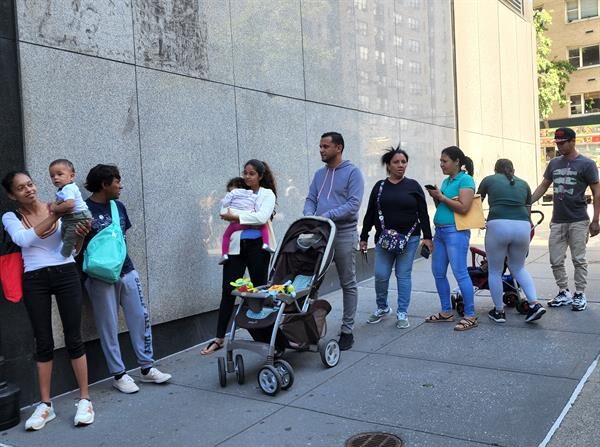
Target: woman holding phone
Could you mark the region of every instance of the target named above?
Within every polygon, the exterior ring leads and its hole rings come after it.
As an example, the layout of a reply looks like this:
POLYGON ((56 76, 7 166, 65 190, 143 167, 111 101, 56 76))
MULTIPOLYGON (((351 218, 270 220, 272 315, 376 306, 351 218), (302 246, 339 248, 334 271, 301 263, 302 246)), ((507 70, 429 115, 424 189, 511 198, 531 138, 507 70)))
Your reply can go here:
POLYGON ((442 171, 447 177, 443 182, 440 189, 427 185, 428 193, 434 200, 436 207, 436 212, 434 216, 435 232, 433 243, 432 270, 441 305, 441 311, 428 317, 425 321, 429 323, 454 322, 450 294, 450 286, 447 276, 447 271, 449 263, 463 296, 465 305, 464 316, 454 328, 457 331, 466 331, 478 326, 478 321, 475 315, 473 285, 467 271, 467 257, 470 235, 470 230, 464 230, 460 231, 456 229, 454 213, 465 214, 470 210, 475 191, 475 183, 473 177, 473 161, 465 155, 461 149, 455 146, 444 148, 441 154, 440 165, 442 171))

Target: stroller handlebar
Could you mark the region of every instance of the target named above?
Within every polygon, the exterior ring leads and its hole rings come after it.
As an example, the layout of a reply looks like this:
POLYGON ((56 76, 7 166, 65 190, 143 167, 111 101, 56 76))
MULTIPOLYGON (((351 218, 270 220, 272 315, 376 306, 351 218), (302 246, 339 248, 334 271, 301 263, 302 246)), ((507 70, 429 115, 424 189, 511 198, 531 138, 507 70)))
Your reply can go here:
POLYGON ((541 211, 537 210, 533 210, 532 209, 531 214, 532 225, 534 228, 538 226, 544 221, 545 217, 544 213, 541 211), (538 215, 538 221, 535 223, 533 223, 533 215, 538 215))

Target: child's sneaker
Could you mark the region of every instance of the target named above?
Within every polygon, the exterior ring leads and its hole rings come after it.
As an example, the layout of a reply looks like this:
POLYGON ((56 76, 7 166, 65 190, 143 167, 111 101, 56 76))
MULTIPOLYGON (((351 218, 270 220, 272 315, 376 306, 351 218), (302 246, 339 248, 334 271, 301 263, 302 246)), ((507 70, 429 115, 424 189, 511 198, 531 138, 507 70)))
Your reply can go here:
POLYGON ((218 263, 219 265, 223 265, 227 262, 228 258, 228 255, 226 254, 222 256, 220 261, 218 263))
POLYGON ((573 296, 572 310, 575 311, 582 311, 586 309, 587 305, 587 300, 585 294, 582 292, 576 292, 573 296))
POLYGON ((557 307, 569 305, 573 303, 573 300, 569 289, 561 289, 555 297, 548 302, 549 307, 557 307))
POLYGON ((409 327, 410 327, 409 320, 408 322, 407 314, 404 312, 398 312, 397 315, 397 319, 396 328, 401 329, 405 329, 409 327))
POLYGON ((384 317, 390 314, 391 314, 392 310, 389 306, 385 309, 379 309, 379 308, 368 317, 367 323, 370 324, 375 324, 381 322, 384 317))
POLYGON ((44 403, 40 403, 36 408, 34 412, 27 420, 25 424, 25 430, 39 430, 43 428, 46 424, 56 418, 56 415, 52 406, 48 406, 48 405, 44 403))

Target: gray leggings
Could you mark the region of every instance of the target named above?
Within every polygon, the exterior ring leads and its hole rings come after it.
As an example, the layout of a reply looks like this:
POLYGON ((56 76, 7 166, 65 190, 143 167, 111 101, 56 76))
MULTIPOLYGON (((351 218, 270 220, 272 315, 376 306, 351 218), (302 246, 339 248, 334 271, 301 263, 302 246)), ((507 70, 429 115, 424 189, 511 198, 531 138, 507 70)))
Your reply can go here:
POLYGON ((525 268, 525 262, 529 249, 531 228, 529 221, 524 221, 504 219, 496 219, 487 222, 487 228, 485 238, 485 246, 488 263, 488 278, 490 290, 496 309, 501 311, 504 307, 503 298, 503 286, 501 277, 506 259, 511 273, 521 287, 530 303, 537 300, 536 289, 532 278, 525 268))

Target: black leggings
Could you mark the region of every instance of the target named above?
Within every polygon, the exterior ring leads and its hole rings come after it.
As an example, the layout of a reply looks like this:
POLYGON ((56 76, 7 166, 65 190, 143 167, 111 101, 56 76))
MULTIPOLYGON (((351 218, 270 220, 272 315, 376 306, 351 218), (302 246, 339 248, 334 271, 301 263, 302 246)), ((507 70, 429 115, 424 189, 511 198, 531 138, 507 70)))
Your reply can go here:
POLYGON ((231 295, 233 288, 230 283, 242 277, 247 267, 252 282, 256 286, 267 284, 268 276, 268 269, 270 257, 270 253, 262 248, 263 243, 261 238, 255 239, 242 239, 240 242, 240 255, 230 255, 223 269, 222 295, 219 310, 217 330, 216 338, 224 338, 227 330, 228 324, 233 312, 235 301, 235 297, 231 295))
POLYGON ((24 273, 23 280, 24 303, 33 329, 36 345, 36 353, 35 357, 38 362, 47 362, 53 360, 54 344, 52 332, 52 319, 51 315, 52 301, 51 295, 55 295, 58 309, 63 327, 66 348, 71 359, 76 359, 85 354, 81 333, 81 322, 82 290, 78 272, 74 262, 62 265, 47 267, 24 273))

